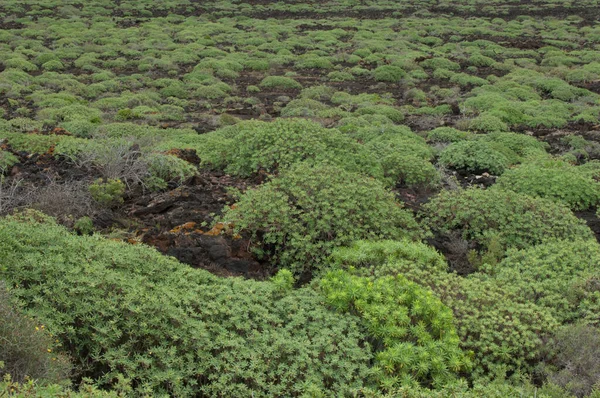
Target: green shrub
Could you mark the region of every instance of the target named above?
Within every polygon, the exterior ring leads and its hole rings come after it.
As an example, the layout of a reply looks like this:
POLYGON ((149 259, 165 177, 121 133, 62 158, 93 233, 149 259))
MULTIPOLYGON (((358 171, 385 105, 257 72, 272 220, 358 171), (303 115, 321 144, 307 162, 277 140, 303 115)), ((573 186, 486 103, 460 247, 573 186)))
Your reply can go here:
POLYGON ((150 188, 159 189, 165 189, 168 182, 182 183, 197 174, 197 170, 196 167, 186 161, 171 155, 154 153, 146 157, 146 160, 148 164, 148 169, 150 176, 146 178, 146 183, 150 188))
POLYGON ((298 164, 277 178, 243 194, 234 208, 226 208, 220 221, 233 223, 237 232, 251 232, 255 246, 255 252, 259 255, 269 255, 274 263, 290 268, 295 274, 310 273, 322 266, 322 262, 333 248, 349 243, 357 239, 376 239, 407 236, 418 237, 422 235, 412 215, 395 202, 393 194, 387 191, 378 181, 328 165, 311 166, 307 164, 298 164))
POLYGON ((474 54, 468 58, 468 63, 475 66, 480 67, 489 67, 493 66, 496 62, 494 59, 481 54, 474 54))
POLYGON ((295 68, 300 69, 316 68, 321 69, 329 69, 333 68, 333 64, 328 58, 312 55, 308 55, 302 56, 294 63, 295 68))
POLYGON ((280 115, 283 117, 316 117, 319 113, 329 108, 328 106, 316 100, 311 99, 307 98, 301 98, 299 99, 295 99, 291 101, 281 110, 280 115))
POLYGON ((478 140, 476 141, 462 141, 456 142, 450 145, 441 152, 439 159, 439 163, 447 167, 455 169, 468 171, 474 173, 479 173, 488 172, 494 175, 501 175, 510 164, 509 159, 492 144, 488 142, 478 140))
POLYGON ((460 372, 470 369, 471 361, 459 348, 459 340, 456 331, 451 310, 445 306, 427 289, 422 287, 400 275, 371 279, 354 275, 342 270, 328 272, 318 283, 327 303, 341 312, 354 314, 361 318, 378 351, 376 355, 376 370, 374 375, 382 389, 389 390, 401 386, 407 387, 419 383, 426 386, 441 387, 455 380, 460 372))
POLYGON ((55 145, 63 139, 63 136, 32 134, 24 134, 19 133, 15 134, 6 134, 7 140, 11 147, 15 151, 22 151, 30 153, 42 154, 47 152, 55 145))
POLYGON ((533 156, 546 155, 546 150, 549 146, 546 142, 540 141, 534 137, 522 134, 503 132, 493 132, 483 135, 477 136, 477 138, 483 141, 493 143, 495 149, 503 153, 509 160, 513 164, 519 163, 528 157, 533 156))
POLYGON ((94 237, 73 235, 42 216, 35 214, 0 220, 0 256, 3 264, 11 264, 0 275, 13 288, 14 295, 56 335, 70 355, 78 360, 80 376, 94 378, 101 388, 113 388, 124 384, 130 386, 127 395, 176 396, 247 396, 264 397, 311 394, 318 396, 349 396, 369 379, 368 367, 372 357, 370 346, 366 343, 357 317, 330 312, 322 304, 322 297, 309 288, 282 292, 280 284, 244 280, 239 278, 218 278, 205 271, 193 269, 142 245, 130 245, 94 237))
POLYGON ((436 70, 440 69, 444 69, 452 71, 456 71, 460 70, 460 64, 441 57, 435 57, 433 58, 427 59, 421 62, 420 64, 422 67, 436 70))
POLYGON ((4 283, 0 279, 0 341, 0 366, 0 379, 9 374, 12 381, 21 382, 27 377, 37 380, 41 383, 56 383, 68 381, 70 375, 71 367, 67 357, 54 351, 58 348, 52 336, 43 324, 41 325, 21 312, 16 302, 11 296, 4 283))
POLYGON ((0 151, 0 174, 4 174, 5 173, 14 165, 19 162, 19 158, 13 154, 7 151, 1 150, 0 151))
POLYGON ((394 82, 392 83, 399 82, 407 73, 401 68, 396 66, 388 65, 378 66, 373 72, 374 79, 378 81, 389 82, 394 82))
POLYGON ((380 165, 375 157, 363 146, 336 130, 323 128, 320 124, 302 119, 281 119, 270 123, 254 121, 243 122, 223 130, 204 135, 207 139, 214 140, 217 148, 211 150, 212 154, 206 154, 205 159, 210 156, 209 161, 215 165, 224 167, 228 173, 247 176, 262 170, 270 173, 285 169, 300 161, 309 161, 314 163, 325 162, 335 164, 347 170, 370 175, 381 178, 383 173, 380 165))
POLYGON ((260 84, 260 87, 265 88, 288 89, 302 89, 302 85, 293 79, 288 77, 282 76, 268 76, 263 79, 260 84))
POLYGON ((571 239, 580 238, 587 239, 592 236, 591 231, 584 222, 576 218, 568 208, 545 199, 535 198, 510 191, 494 190, 484 190, 472 188, 453 192, 444 191, 424 206, 424 213, 427 217, 426 222, 435 233, 447 233, 451 231, 459 231, 464 239, 471 239, 483 246, 493 236, 498 237, 504 247, 524 248, 553 239, 571 239))
POLYGON ((527 163, 506 171, 497 181, 495 188, 509 190, 538 197, 546 198, 563 204, 574 210, 584 210, 597 205, 600 201, 600 184, 591 173, 584 169, 559 160, 549 159, 547 160, 527 163))
POLYGON ((423 186, 436 187, 440 182, 440 176, 434 165, 429 161, 420 157, 412 155, 407 155, 399 153, 393 153, 381 159, 381 163, 383 168, 385 177, 390 179, 393 184, 398 184, 408 186, 423 186))
POLYGON ((460 86, 466 87, 471 86, 481 86, 489 84, 489 82, 482 78, 465 73, 454 73, 450 78, 450 82, 458 84, 460 86))
POLYGON ((491 278, 502 285, 510 286, 511 290, 515 292, 516 301, 530 302, 549 309, 555 318, 562 323, 572 322, 578 318, 584 318, 585 314, 581 310, 582 301, 594 294, 586 286, 586 282, 590 276, 595 274, 597 266, 600 262, 600 247, 595 240, 577 240, 551 241, 522 250, 509 250, 503 260, 495 265, 485 264, 478 270, 486 275, 478 278, 487 279, 491 278))
POLYGON ((331 81, 335 82, 352 81, 356 79, 354 75, 352 73, 343 71, 333 71, 335 72, 330 72, 327 76, 328 80, 331 81))
POLYGON ((464 351, 473 353, 474 365, 471 380, 495 378, 504 378, 506 374, 518 371, 531 371, 541 358, 544 339, 553 333, 558 324, 547 309, 531 303, 524 303, 518 300, 518 294, 510 289, 505 282, 498 283, 493 280, 483 280, 471 276, 463 277, 447 271, 448 267, 442 255, 424 244, 403 240, 372 242, 364 241, 356 242, 348 248, 339 248, 333 251, 331 258, 333 266, 344 268, 355 268, 359 274, 376 278, 401 275, 411 281, 430 288, 441 301, 453 311, 461 347, 464 351))
POLYGON ((379 134, 370 137, 365 146, 375 154, 378 158, 383 159, 388 156, 392 155, 413 156, 419 157, 425 160, 431 160, 433 157, 433 149, 427 145, 425 140, 404 127, 394 128, 393 127, 387 128, 366 129, 356 134, 364 137, 373 133, 379 131, 379 134))
POLYGON ((6 378, 0 381, 0 392, 8 396, 23 397, 37 397, 44 398, 48 397, 71 398, 117 398, 129 391, 126 387, 122 390, 116 389, 116 391, 104 391, 99 389, 94 385, 89 383, 89 380, 83 380, 78 392, 64 386, 56 384, 46 385, 43 383, 38 383, 34 380, 29 380, 25 382, 21 383, 6 378))
POLYGON ((469 128, 476 131, 481 132, 488 132, 507 131, 509 130, 508 125, 499 118, 498 117, 488 113, 484 113, 472 119, 469 124, 469 128))
POLYGON ((109 179, 105 180, 101 178, 94 181, 89 187, 90 194, 95 201, 104 206, 111 207, 123 203, 123 196, 125 192, 125 185, 120 179, 109 179))
POLYGON ((30 72, 34 71, 38 69, 36 65, 22 58, 9 58, 11 59, 4 60, 3 63, 6 68, 12 68, 24 71, 30 72))
POLYGON ((55 71, 62 70, 65 68, 64 67, 63 63, 58 60, 51 60, 41 65, 42 69, 49 71, 55 71))
POLYGON ((440 127, 430 131, 427 135, 427 139, 432 142, 449 143, 457 142, 466 140, 470 139, 473 135, 469 132, 461 131, 451 127, 440 127))
POLYGON ((401 123, 404 119, 404 114, 398 109, 394 107, 386 105, 372 105, 361 107, 355 111, 360 115, 381 115, 385 116, 391 120, 396 123, 401 123))
POLYGON ((90 138, 94 132, 98 129, 99 125, 86 120, 78 119, 75 120, 61 123, 59 126, 63 128, 77 137, 90 138))
POLYGON ((80 218, 74 223, 73 228, 74 230, 83 235, 91 235, 94 231, 94 227, 93 222, 91 218, 87 216, 85 216, 80 218))

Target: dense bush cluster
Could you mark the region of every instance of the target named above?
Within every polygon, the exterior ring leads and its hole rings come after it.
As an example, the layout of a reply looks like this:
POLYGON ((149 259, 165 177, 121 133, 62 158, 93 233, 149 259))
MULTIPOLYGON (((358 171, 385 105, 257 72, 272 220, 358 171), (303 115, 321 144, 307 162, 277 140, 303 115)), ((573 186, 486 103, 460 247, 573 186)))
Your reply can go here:
POLYGON ((96 237, 76 237, 37 213, 2 220, 0 227, 0 253, 6 266, 0 275, 12 287, 15 297, 28 304, 26 308, 63 342, 63 350, 75 359, 82 376, 94 378, 104 388, 126 382, 133 393, 158 393, 179 395, 234 396, 252 394, 259 396, 317 394, 348 394, 368 380, 368 368, 372 354, 355 317, 331 312, 322 305, 320 297, 308 288, 293 290, 284 283, 259 282, 217 278, 204 271, 193 270, 148 248, 107 241, 96 237))
POLYGON ((233 207, 225 209, 221 221, 233 224, 236 231, 251 233, 255 244, 254 250, 258 255, 270 257, 274 264, 290 268, 298 275, 305 273, 311 274, 320 267, 333 248, 350 243, 354 240, 409 237, 417 239, 424 235, 411 213, 403 208, 379 181, 361 175, 348 172, 335 166, 300 163, 279 176, 253 190, 246 191, 233 207))
POLYGON ((504 247, 525 248, 552 239, 590 239, 592 235, 590 230, 583 221, 576 218, 568 208, 545 199, 536 198, 514 192, 497 189, 485 190, 473 188, 454 192, 444 191, 424 206, 425 221, 436 235, 457 231, 466 239, 472 240, 481 245, 486 245, 492 237, 497 237, 504 247))
POLYGON ((600 32, 597 1, 416 0, 236 1, 151 1, 3 0, 0 9, 0 396, 84 397, 116 396, 289 397, 487 397, 600 398, 600 247, 596 239, 600 234, 600 145, 596 134, 600 120, 600 32), (185 265, 140 243, 145 242, 190 264, 185 265))

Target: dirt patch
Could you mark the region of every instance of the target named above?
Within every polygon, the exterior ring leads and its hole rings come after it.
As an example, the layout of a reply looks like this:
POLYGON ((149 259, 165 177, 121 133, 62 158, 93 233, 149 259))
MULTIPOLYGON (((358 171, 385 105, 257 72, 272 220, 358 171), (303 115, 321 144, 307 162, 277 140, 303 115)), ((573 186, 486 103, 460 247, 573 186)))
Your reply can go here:
POLYGON ((221 214, 223 207, 234 201, 227 191, 227 187, 234 187, 243 191, 253 184, 249 181, 235 178, 218 172, 204 172, 199 176, 192 180, 188 184, 167 192, 145 195, 124 205, 128 220, 137 227, 132 231, 135 237, 131 242, 141 242, 155 247, 160 251, 196 268, 202 268, 221 276, 243 276, 258 279, 264 279, 270 275, 270 267, 256 260, 249 251, 250 241, 245 237, 228 233, 229 226, 225 224, 217 224, 215 228, 211 228, 216 216, 221 214))

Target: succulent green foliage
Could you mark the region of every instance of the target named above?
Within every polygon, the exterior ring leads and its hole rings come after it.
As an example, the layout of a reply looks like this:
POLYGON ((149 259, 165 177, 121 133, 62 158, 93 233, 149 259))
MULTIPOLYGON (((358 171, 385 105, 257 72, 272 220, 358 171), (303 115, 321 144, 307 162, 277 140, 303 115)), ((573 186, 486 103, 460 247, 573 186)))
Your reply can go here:
POLYGON ((264 397, 313 393, 328 396, 345 396, 362 387, 369 376, 370 347, 365 341, 357 318, 351 315, 337 314, 325 308, 319 295, 308 288, 283 292, 278 284, 216 277, 204 271, 193 269, 142 245, 135 246, 94 237, 77 237, 38 213, 0 219, 0 256, 9 267, 3 268, 0 274, 26 309, 56 335, 69 355, 79 360, 81 376, 96 378, 100 387, 109 388, 126 384, 130 394, 193 396, 247 396, 264 397))
POLYGON ((397 66, 389 65, 383 65, 375 69, 373 73, 373 77, 378 81, 387 82, 393 82, 391 83, 399 82, 407 73, 401 68, 397 66))
POLYGON ((546 199, 532 197, 511 191, 493 190, 471 189, 453 191, 444 191, 423 207, 426 222, 435 233, 443 233, 455 230, 460 232, 465 239, 471 239, 483 246, 493 236, 498 237, 504 247, 525 248, 550 239, 589 239, 592 235, 591 230, 566 207, 546 199))
POLYGON ((454 169, 467 171, 475 173, 480 173, 487 172, 494 175, 501 175, 510 164, 509 159, 492 143, 478 140, 476 141, 462 141, 456 142, 450 145, 441 152, 439 159, 439 163, 443 165, 454 169))
POLYGON ((289 268, 297 275, 313 272, 323 265, 323 261, 335 247, 347 244, 358 239, 380 239, 405 237, 418 238, 423 235, 414 218, 395 201, 392 193, 386 190, 380 182, 330 165, 312 165, 303 163, 297 165, 276 178, 254 189, 244 193, 234 207, 225 209, 219 221, 232 222, 237 231, 250 233, 255 243, 255 251, 260 255, 269 255, 274 263, 289 268))
POLYGON ((319 282, 320 289, 325 297, 327 303, 341 312, 355 314, 361 318, 374 345, 377 349, 374 376, 381 387, 386 390, 401 386, 408 386, 418 384, 440 387, 453 381, 459 373, 470 368, 471 362, 460 348, 451 310, 445 306, 428 289, 424 288, 400 275, 371 279, 354 275, 342 270, 328 272, 319 282))
POLYGON ((167 183, 172 182, 180 184, 197 174, 197 169, 191 164, 175 156, 165 154, 155 153, 149 155, 146 159, 150 175, 147 179, 149 184, 153 187, 158 189, 166 187, 167 183))
POLYGON ((240 123, 224 130, 208 134, 203 137, 215 143, 216 148, 204 156, 212 163, 225 168, 228 173, 247 176, 262 170, 271 173, 286 169, 298 162, 307 161, 315 164, 323 162, 337 165, 349 171, 367 174, 378 178, 382 178, 382 169, 375 156, 365 147, 337 130, 324 128, 320 124, 302 119, 282 119, 269 123, 254 121, 240 123))
POLYGON ((291 89, 302 89, 302 85, 293 79, 288 77, 282 76, 268 76, 263 79, 260 84, 260 87, 265 88, 291 89))
POLYGON ((513 191, 530 195, 549 199, 563 204, 574 210, 583 210, 596 206, 600 201, 600 184, 596 179, 598 172, 591 172, 585 168, 573 165, 557 159, 547 159, 523 164, 515 168, 506 171, 497 181, 495 188, 513 191))
POLYGON ((502 174, 507 167, 521 162, 530 157, 544 155, 547 144, 541 142, 532 137, 520 134, 503 132, 495 132, 482 135, 468 135, 469 140, 457 140, 442 151, 439 160, 442 165, 456 169, 477 173, 486 172, 496 175, 502 174))
POLYGON ((96 180, 89 186, 89 190, 92 197, 98 204, 109 207, 112 207, 123 203, 124 199, 123 198, 126 186, 120 179, 109 179, 105 180, 101 178, 96 180))
POLYGON ((545 337, 553 333, 558 324, 547 309, 519 299, 517 293, 508 289, 505 281, 497 282, 491 278, 481 279, 475 274, 468 277, 462 277, 447 271, 447 265, 442 255, 424 244, 401 240, 403 241, 357 242, 347 248, 340 248, 333 251, 331 258, 333 265, 337 267, 356 269, 356 273, 378 279, 392 276, 401 275, 411 281, 430 288, 441 301, 453 311, 461 348, 466 352, 473 352, 474 367, 470 375, 471 379, 502 377, 508 372, 531 370, 541 358, 541 350, 545 337))
POLYGON ((381 163, 384 170, 385 177, 389 179, 392 184, 396 184, 408 186, 421 186, 436 187, 440 182, 440 177, 439 173, 435 167, 430 161, 414 155, 405 155, 401 153, 392 153, 381 159, 381 163))
POLYGON ((34 134, 10 133, 6 133, 5 136, 12 149, 15 151, 21 151, 40 154, 48 152, 53 146, 65 138, 64 136, 34 134))
POLYGON ((19 158, 10 152, 4 150, 0 150, 0 174, 6 173, 12 166, 19 162, 19 158))
POLYGON ((360 115, 382 115, 386 117, 395 123, 401 123, 404 119, 404 114, 398 109, 391 106, 385 105, 371 105, 367 106, 361 107, 355 111, 360 115))
POLYGON ((492 278, 500 283, 510 287, 519 301, 533 302, 552 311, 553 316, 563 323, 586 317, 580 308, 583 301, 592 297, 595 291, 586 282, 597 278, 597 268, 600 263, 600 247, 595 240, 577 240, 551 241, 525 249, 508 251, 505 258, 499 263, 495 265, 484 264, 479 270, 486 275, 480 279, 487 279, 492 278))
POLYGON ((508 131, 509 129, 508 124, 503 121, 498 117, 492 114, 488 113, 484 113, 472 119, 469 124, 469 128, 474 131, 488 133, 486 132, 508 131))
POLYGON ((463 131, 450 127, 439 127, 428 132, 427 137, 430 142, 439 143, 452 143, 467 140, 473 137, 473 134, 468 132, 463 131))

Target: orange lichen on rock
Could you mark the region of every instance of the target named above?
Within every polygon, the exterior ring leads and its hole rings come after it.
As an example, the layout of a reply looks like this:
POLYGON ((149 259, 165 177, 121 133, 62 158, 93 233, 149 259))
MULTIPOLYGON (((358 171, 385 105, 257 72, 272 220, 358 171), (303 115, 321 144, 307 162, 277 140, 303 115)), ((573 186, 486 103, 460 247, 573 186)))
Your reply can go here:
POLYGON ((223 233, 233 234, 233 227, 234 227, 233 223, 229 222, 219 222, 215 224, 215 225, 212 229, 205 233, 204 234, 204 235, 213 236, 217 236, 223 233))
POLYGON ((195 228, 196 224, 195 222, 187 222, 187 223, 177 226, 169 231, 172 233, 179 233, 193 230, 195 228))

